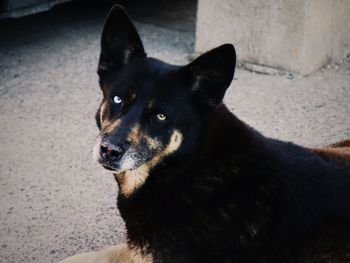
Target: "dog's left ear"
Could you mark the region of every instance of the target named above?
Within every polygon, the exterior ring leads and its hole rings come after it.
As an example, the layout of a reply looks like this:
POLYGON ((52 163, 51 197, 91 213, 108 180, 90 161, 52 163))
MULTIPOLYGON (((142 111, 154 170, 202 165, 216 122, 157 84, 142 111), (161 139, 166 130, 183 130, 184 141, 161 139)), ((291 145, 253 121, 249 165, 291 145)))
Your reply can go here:
POLYGON ((234 46, 230 44, 225 44, 205 53, 193 61, 189 64, 182 68, 187 76, 190 84, 190 88, 193 93, 196 100, 202 105, 210 109, 216 108, 222 101, 225 94, 226 90, 230 85, 234 75, 236 60, 236 54, 234 46))
POLYGON ((119 5, 115 5, 110 11, 105 22, 101 39, 101 50, 98 68, 98 75, 102 84, 110 72, 117 72, 122 69, 122 67, 126 65, 133 60, 137 58, 142 58, 146 57, 142 42, 136 29, 124 8, 119 5))

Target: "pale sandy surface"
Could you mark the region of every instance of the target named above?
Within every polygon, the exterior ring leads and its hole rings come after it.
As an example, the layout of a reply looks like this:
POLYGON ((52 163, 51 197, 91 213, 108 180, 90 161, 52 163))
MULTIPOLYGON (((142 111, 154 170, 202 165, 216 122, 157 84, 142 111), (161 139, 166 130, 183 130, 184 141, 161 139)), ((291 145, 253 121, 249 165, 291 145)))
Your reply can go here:
MULTIPOLYGON (((54 262, 68 255, 114 244, 123 240, 124 229, 123 223, 115 206, 117 187, 111 174, 92 161, 91 151, 97 131, 94 122, 94 115, 100 96, 95 72, 99 49, 99 38, 103 21, 108 8, 94 4, 87 4, 81 8, 78 4, 63 6, 50 12, 14 21, 0 21, 1 38, 0 43, 0 226, 0 262, 54 262)), ((225 99, 230 108, 241 118, 267 135, 307 145, 324 145, 350 136, 350 77, 349 64, 336 71, 318 72, 308 77, 294 76, 293 80, 283 76, 272 76, 260 75, 241 70, 237 70, 237 78, 225 99)), ((186 63, 188 55, 193 52, 194 34, 194 4, 189 0, 175 4, 158 5, 153 8, 140 8, 131 2, 130 9, 136 20, 149 55, 174 63, 186 63)))

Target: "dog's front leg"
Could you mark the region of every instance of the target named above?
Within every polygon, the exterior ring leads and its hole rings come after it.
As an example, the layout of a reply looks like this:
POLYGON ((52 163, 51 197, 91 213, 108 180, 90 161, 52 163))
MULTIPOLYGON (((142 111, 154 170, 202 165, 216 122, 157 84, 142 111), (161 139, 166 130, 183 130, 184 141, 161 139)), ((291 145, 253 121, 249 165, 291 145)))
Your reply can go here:
POLYGON ((153 261, 147 256, 143 256, 139 253, 134 250, 129 249, 129 247, 124 243, 118 245, 109 247, 105 249, 75 255, 71 257, 65 259, 58 263, 149 263, 153 261))

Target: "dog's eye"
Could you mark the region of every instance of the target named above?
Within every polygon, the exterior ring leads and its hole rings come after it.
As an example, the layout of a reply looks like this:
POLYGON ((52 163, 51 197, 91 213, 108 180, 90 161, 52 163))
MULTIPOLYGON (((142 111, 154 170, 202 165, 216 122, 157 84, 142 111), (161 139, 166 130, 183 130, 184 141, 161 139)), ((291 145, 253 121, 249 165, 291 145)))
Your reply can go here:
POLYGON ((120 104, 122 102, 121 98, 118 96, 114 96, 113 101, 115 102, 113 103, 120 104))
POLYGON ((156 115, 156 116, 159 121, 165 121, 167 117, 163 114, 159 113, 156 115))

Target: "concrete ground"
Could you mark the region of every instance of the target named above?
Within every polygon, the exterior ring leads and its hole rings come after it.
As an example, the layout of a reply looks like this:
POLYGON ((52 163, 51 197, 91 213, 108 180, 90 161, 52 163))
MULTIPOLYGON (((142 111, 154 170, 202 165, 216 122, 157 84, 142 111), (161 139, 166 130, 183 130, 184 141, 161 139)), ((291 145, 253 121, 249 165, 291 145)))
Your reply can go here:
MULTIPOLYGON (((101 97, 97 83, 96 69, 99 52, 99 39, 104 18, 109 6, 97 2, 79 1, 60 6, 49 12, 15 20, 0 21, 0 152, 0 262, 55 262, 74 253, 100 248, 118 243, 124 239, 124 226, 116 206, 117 187, 112 175, 92 161, 92 147, 98 131, 94 123, 94 113, 101 97)), ((328 69, 306 77, 293 75, 269 76, 242 70, 237 70, 236 79, 227 94, 225 101, 236 115, 268 136, 292 141, 309 146, 322 145, 350 137, 350 65, 346 60, 340 70, 328 69)), ((190 0, 156 2, 151 8, 128 0, 127 6, 137 23, 148 54, 173 63, 186 63, 189 55, 193 52, 196 2, 190 0)))

